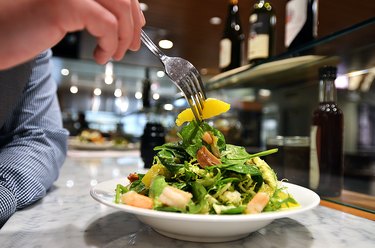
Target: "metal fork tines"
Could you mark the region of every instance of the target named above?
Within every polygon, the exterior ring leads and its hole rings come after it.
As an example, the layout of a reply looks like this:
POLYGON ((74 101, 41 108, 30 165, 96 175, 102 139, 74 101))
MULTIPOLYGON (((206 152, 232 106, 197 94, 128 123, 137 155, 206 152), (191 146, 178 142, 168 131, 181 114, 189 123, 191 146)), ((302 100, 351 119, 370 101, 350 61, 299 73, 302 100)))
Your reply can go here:
POLYGON ((141 32, 141 40, 146 46, 154 55, 160 59, 164 66, 166 73, 175 85, 181 90, 189 104, 197 121, 202 121, 202 113, 204 105, 204 101, 206 97, 203 84, 199 73, 197 69, 188 61, 184 59, 177 57, 170 57, 164 54, 153 42, 147 35, 142 29, 141 32))

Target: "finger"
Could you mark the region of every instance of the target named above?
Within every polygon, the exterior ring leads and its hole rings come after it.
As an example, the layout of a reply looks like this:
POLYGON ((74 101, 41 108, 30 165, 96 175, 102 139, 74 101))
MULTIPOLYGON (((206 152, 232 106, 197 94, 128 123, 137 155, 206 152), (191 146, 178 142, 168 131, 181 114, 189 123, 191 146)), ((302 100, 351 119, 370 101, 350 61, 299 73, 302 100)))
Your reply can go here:
POLYGON ((139 49, 141 44, 140 37, 141 29, 145 24, 146 23, 145 18, 141 9, 138 1, 136 0, 132 0, 132 3, 133 13, 135 13, 133 17, 134 23, 134 34, 133 39, 129 47, 129 49, 135 51, 139 49))
POLYGON ((128 50, 133 38, 134 32, 134 19, 133 14, 134 16, 132 5, 132 0, 118 0, 114 1, 102 0, 97 0, 100 4, 106 8, 116 16, 118 23, 118 28, 117 32, 118 40, 118 45, 114 54, 113 57, 116 60, 120 60, 124 55, 127 49, 128 50))
POLYGON ((91 1, 92 4, 88 5, 83 9, 82 20, 88 32, 92 35, 97 38, 97 45, 94 52, 94 58, 98 63, 103 64, 110 60, 116 50, 118 46, 118 24, 117 19, 112 13, 95 1, 91 1))

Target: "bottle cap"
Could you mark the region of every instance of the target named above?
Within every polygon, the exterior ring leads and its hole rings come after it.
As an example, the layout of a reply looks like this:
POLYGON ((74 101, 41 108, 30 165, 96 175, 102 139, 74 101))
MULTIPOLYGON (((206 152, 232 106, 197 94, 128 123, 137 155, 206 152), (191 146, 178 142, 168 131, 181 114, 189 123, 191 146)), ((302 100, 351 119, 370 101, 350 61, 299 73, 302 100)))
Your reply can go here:
POLYGON ((319 73, 320 79, 328 79, 332 80, 336 79, 337 69, 336 67, 332 66, 324 66, 319 69, 319 73))

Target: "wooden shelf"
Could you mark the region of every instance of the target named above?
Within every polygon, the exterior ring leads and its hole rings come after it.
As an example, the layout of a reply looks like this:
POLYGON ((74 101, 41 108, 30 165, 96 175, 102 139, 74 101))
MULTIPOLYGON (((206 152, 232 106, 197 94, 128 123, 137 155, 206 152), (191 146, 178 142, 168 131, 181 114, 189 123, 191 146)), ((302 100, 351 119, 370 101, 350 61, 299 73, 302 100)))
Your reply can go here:
POLYGON ((261 64, 253 67, 249 65, 243 66, 230 71, 219 74, 210 79, 206 84, 206 89, 209 91, 227 88, 241 88, 248 87, 257 88, 276 89, 282 87, 294 86, 310 80, 318 78, 318 68, 324 65, 334 65, 339 67, 338 75, 343 74, 358 70, 369 69, 375 67, 375 60, 373 55, 375 51, 375 40, 372 34, 375 26, 375 17, 367 20, 308 43, 297 49, 289 51, 268 59, 261 64))
POLYGON ((271 89, 282 87, 304 81, 308 78, 317 78, 318 74, 318 68, 324 65, 337 65, 339 62, 339 57, 331 56, 332 57, 325 56, 307 55, 279 60, 259 65, 255 67, 251 68, 248 65, 222 73, 210 79, 206 84, 206 90, 213 90, 225 88, 234 88, 249 87, 271 89))

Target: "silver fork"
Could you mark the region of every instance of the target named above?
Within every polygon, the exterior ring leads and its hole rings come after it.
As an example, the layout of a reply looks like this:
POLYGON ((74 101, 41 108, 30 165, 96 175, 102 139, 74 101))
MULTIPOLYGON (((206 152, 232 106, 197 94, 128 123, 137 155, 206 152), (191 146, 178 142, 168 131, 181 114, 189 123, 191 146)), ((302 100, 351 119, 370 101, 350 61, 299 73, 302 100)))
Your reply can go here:
POLYGON ((170 57, 164 54, 153 42, 142 29, 141 32, 141 40, 152 53, 157 57, 158 57, 163 64, 166 73, 175 85, 181 90, 189 104, 195 117, 197 121, 202 121, 202 112, 204 105, 204 101, 206 97, 203 84, 199 73, 195 67, 188 61, 184 59, 177 57, 170 57))

